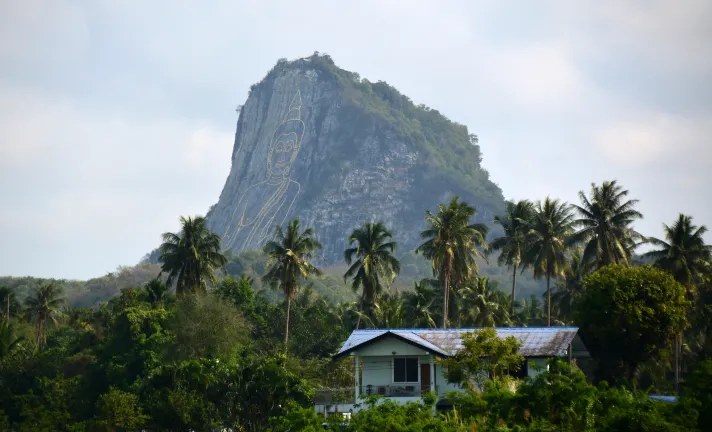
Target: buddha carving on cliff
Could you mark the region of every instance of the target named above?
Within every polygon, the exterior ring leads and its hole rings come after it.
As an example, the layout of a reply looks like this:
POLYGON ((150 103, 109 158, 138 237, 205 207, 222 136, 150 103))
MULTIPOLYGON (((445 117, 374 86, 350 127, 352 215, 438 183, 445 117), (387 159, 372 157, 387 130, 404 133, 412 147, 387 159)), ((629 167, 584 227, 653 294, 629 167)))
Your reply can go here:
POLYGON ((296 198, 300 191, 300 184, 290 178, 292 165, 299 151, 305 126, 301 118, 301 96, 298 90, 290 105, 284 120, 275 130, 268 149, 266 179, 249 187, 240 197, 228 225, 229 229, 223 239, 225 245, 239 252, 247 250, 261 248, 274 231, 276 225, 281 225, 285 223, 296 198))

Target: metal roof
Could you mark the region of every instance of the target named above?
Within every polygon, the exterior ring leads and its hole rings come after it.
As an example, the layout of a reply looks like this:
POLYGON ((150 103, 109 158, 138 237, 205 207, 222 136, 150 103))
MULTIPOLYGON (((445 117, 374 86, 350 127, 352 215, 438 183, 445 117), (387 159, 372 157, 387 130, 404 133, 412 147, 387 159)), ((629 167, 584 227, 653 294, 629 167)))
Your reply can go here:
MULTIPOLYGON (((354 330, 335 357, 339 357, 348 354, 360 346, 367 345, 390 335, 404 341, 421 347, 425 350, 442 355, 449 356, 454 354, 462 348, 462 334, 476 330, 481 330, 481 328, 461 328, 457 329, 378 329, 354 330)), ((566 355, 568 347, 576 335, 578 327, 504 327, 495 329, 499 338, 513 336, 523 343, 519 353, 526 357, 539 357, 562 356, 566 355)))

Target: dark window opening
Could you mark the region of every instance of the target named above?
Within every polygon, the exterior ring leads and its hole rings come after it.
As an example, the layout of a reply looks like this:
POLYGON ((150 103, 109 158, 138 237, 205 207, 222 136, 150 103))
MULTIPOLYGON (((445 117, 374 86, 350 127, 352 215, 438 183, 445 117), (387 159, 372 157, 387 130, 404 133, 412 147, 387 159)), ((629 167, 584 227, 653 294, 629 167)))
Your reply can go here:
POLYGON ((528 375, 528 362, 526 359, 521 365, 521 366, 518 370, 514 371, 513 370, 507 371, 507 374, 511 376, 516 379, 523 379, 527 377, 528 375))
POLYGON ((409 382, 410 383, 414 383, 418 382, 418 358, 394 358, 394 382, 401 383, 409 382))

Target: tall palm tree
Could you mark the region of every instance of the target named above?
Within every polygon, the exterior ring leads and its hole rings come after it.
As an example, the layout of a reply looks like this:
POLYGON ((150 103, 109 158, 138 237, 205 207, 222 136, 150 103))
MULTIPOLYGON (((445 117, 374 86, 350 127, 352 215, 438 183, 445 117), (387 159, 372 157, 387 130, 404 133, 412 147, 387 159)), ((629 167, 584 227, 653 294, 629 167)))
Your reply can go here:
POLYGON ((322 245, 315 239, 315 234, 313 228, 308 228, 302 231, 299 220, 295 219, 289 222, 285 233, 280 225, 275 228, 275 238, 267 243, 263 250, 269 257, 267 264, 267 271, 262 280, 274 289, 279 288, 285 293, 287 307, 285 329, 285 349, 287 348, 289 332, 289 324, 291 304, 300 286, 300 281, 311 275, 321 275, 321 272, 311 261, 315 256, 317 250, 321 249, 322 245))
POLYGON ((497 238, 492 241, 489 246, 491 251, 499 251, 498 262, 499 266, 506 266, 512 269, 512 289, 510 311, 510 315, 514 315, 514 306, 516 295, 516 278, 517 270, 523 263, 523 254, 526 248, 527 221, 531 221, 534 211, 534 204, 527 200, 521 200, 517 203, 507 202, 506 215, 502 216, 495 216, 494 222, 502 226, 504 232, 503 236, 497 238))
MULTIPOLYGON (((708 230, 706 226, 702 225, 698 227, 692 223, 692 217, 680 213, 678 219, 670 226, 663 224, 665 235, 665 241, 651 237, 647 239, 649 243, 659 248, 645 253, 642 257, 654 260, 654 265, 672 274, 675 279, 687 288, 688 297, 694 297, 697 292, 697 287, 703 283, 712 276, 712 246, 705 244, 703 236, 708 230)), ((676 386, 679 390, 679 377, 683 334, 679 334, 674 340, 674 366, 676 386)))
POLYGON ((54 283, 48 283, 39 286, 34 293, 25 300, 27 311, 32 320, 35 322, 37 339, 35 344, 39 347, 42 343, 46 343, 46 337, 47 333, 46 329, 47 323, 51 321, 56 326, 59 324, 57 318, 60 314, 60 308, 64 302, 61 289, 54 283))
POLYGON ((589 262, 595 262, 597 268, 612 264, 630 265, 633 251, 644 238, 630 226, 634 221, 644 216, 634 208, 638 200, 627 199, 629 191, 624 189, 615 181, 604 181, 600 187, 593 183, 591 187, 590 198, 585 195, 583 191, 578 192, 582 204, 573 206, 580 217, 573 222, 580 229, 571 238, 571 243, 580 243, 584 244, 583 260, 589 262))
POLYGON ((439 278, 442 284, 443 296, 443 311, 442 324, 443 328, 447 328, 448 322, 448 310, 450 295, 450 286, 452 281, 463 281, 480 272, 475 258, 484 258, 478 247, 486 250, 485 240, 488 229, 485 224, 473 224, 469 221, 477 214, 475 208, 464 202, 460 202, 457 196, 452 198, 448 205, 439 204, 437 215, 427 211, 425 220, 428 226, 420 235, 426 241, 418 247, 416 251, 432 261, 433 271, 439 278))
POLYGON ((528 227, 526 261, 533 269, 535 278, 545 277, 547 284, 547 326, 551 326, 551 289, 550 282, 551 278, 558 278, 564 275, 567 262, 566 253, 568 248, 567 242, 573 230, 573 216, 567 203, 561 202, 557 199, 547 198, 543 202, 537 202, 535 214, 531 221, 527 223, 528 227))
POLYGON ((677 281, 686 286, 690 292, 695 291, 695 286, 703 281, 705 277, 710 277, 712 273, 712 246, 705 244, 703 236, 708 231, 706 226, 695 226, 692 222, 692 217, 680 214, 675 222, 670 226, 664 224, 665 241, 651 237, 647 241, 658 249, 647 252, 642 257, 653 259, 656 266, 671 273, 677 281))
POLYGON ((16 296, 14 290, 10 289, 11 288, 4 286, 0 286, 0 310, 5 317, 5 321, 9 322, 12 314, 17 315, 21 310, 21 305, 16 296))
POLYGON ((204 292, 208 283, 216 284, 215 271, 227 264, 227 258, 220 251, 220 237, 208 229, 204 217, 198 216, 194 218, 181 217, 182 229, 178 234, 168 232, 163 234, 163 243, 160 248, 161 273, 168 272, 167 285, 171 286, 175 281, 177 294, 204 292))
POLYGON ((370 316, 375 305, 377 296, 381 294, 385 284, 386 288, 400 272, 400 262, 395 258, 394 253, 396 246, 396 242, 392 241, 392 234, 382 222, 365 222, 363 226, 353 230, 348 239, 350 247, 344 251, 344 257, 346 264, 350 266, 344 275, 344 281, 352 277, 352 288, 356 292, 361 288, 361 310, 370 316))
POLYGON ((585 277, 593 271, 595 264, 591 261, 587 261, 583 260, 581 251, 577 250, 571 254, 571 259, 569 264, 565 270, 565 279, 556 283, 552 295, 552 304, 556 313, 557 319, 564 322, 570 320, 574 306, 583 293, 583 282, 585 277))

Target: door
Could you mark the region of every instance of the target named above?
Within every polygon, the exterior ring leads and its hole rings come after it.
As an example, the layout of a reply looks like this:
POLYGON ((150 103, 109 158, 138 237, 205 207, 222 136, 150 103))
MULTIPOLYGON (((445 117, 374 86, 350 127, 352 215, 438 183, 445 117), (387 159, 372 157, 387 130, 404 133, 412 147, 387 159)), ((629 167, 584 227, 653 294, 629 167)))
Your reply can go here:
POLYGON ((430 391, 430 384, 431 380, 430 369, 430 364, 421 364, 420 367, 421 368, 420 372, 421 392, 426 392, 430 391))

